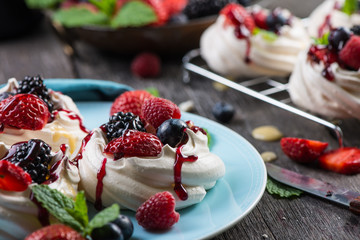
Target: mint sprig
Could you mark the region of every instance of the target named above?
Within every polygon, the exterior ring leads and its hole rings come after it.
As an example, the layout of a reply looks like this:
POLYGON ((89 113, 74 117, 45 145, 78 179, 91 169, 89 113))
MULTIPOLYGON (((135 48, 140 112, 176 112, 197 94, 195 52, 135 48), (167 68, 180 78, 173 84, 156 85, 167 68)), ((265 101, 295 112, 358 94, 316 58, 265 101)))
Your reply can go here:
POLYGON ((116 219, 119 214, 120 210, 119 206, 116 203, 98 213, 89 222, 88 213, 88 209, 86 204, 86 200, 83 191, 80 191, 77 195, 75 201, 56 190, 51 188, 46 185, 36 185, 32 187, 32 191, 37 201, 52 215, 56 218, 62 223, 67 225, 71 227, 75 230, 79 232, 84 236, 90 235, 93 229, 104 226, 107 223, 112 221, 116 219))
POLYGON ((256 27, 253 31, 253 35, 258 35, 258 34, 265 40, 269 42, 274 42, 276 39, 277 41, 278 35, 273 32, 269 31, 256 27))
POLYGON ((144 90, 148 92, 152 95, 156 97, 160 97, 160 94, 157 88, 153 87, 149 87, 145 89, 144 90))
POLYGON ((105 14, 110 17, 112 16, 115 10, 116 2, 118 0, 89 0, 89 2, 96 6, 99 10, 105 14))
POLYGON ((345 0, 344 4, 342 8, 342 11, 347 14, 350 15, 358 11, 358 0, 345 0))
POLYGON ((62 25, 66 27, 77 27, 87 25, 104 25, 108 23, 109 19, 107 15, 101 12, 99 12, 95 13, 86 8, 70 7, 72 8, 65 9, 61 9, 53 13, 53 21, 58 22, 62 25))
POLYGON ((330 32, 328 32, 324 34, 323 33, 322 37, 318 38, 313 38, 315 45, 328 45, 329 43, 328 39, 329 37, 330 32))
POLYGON ((29 8, 40 9, 49 8, 53 8, 58 4, 64 1, 62 0, 25 0, 25 2, 29 8))
POLYGON ((271 194, 273 195, 277 195, 280 197, 284 198, 288 198, 296 196, 300 196, 302 193, 302 191, 285 185, 270 178, 268 178, 266 186, 267 191, 271 194))

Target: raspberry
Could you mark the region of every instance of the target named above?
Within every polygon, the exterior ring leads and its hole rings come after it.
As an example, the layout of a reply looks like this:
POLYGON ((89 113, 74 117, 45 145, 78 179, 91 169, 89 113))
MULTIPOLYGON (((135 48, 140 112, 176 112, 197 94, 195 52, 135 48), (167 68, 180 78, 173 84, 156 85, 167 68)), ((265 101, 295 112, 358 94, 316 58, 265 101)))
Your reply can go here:
POLYGON ((143 103, 148 99, 153 97, 150 93, 144 90, 135 90, 133 91, 128 91, 122 94, 118 97, 115 100, 111 107, 111 109, 110 114, 113 115, 118 112, 131 112, 135 115, 141 117, 141 108, 143 103))
POLYGON ((8 191, 25 191, 32 181, 30 175, 23 170, 22 168, 17 166, 6 160, 1 160, 0 163, 0 189, 8 191))
POLYGON ((262 10, 258 10, 260 11, 252 12, 252 15, 256 26, 262 29, 263 29, 267 30, 268 28, 266 20, 267 18, 267 14, 262 10))
POLYGON ((176 119, 180 119, 181 115, 180 108, 179 110, 178 106, 169 100, 161 98, 151 98, 144 102, 143 106, 142 107, 142 114, 143 118, 155 128, 157 128, 166 120, 174 118, 176 119))
POLYGON ((174 225, 178 221, 180 217, 179 213, 175 211, 175 207, 176 203, 174 198, 170 192, 165 191, 158 193, 151 197, 138 208, 136 214, 136 218, 139 224, 146 229, 151 230, 163 230, 168 229, 174 225))
POLYGON ((34 130, 39 130, 43 128, 47 123, 50 113, 46 104, 40 98, 35 95, 31 94, 17 94, 16 96, 11 96, 0 102, 0 123, 11 126, 16 128, 34 130))
POLYGON ((25 240, 86 240, 80 234, 70 227, 62 224, 53 224, 55 225, 50 225, 42 228, 32 233, 25 238, 25 240))
POLYGON ((188 0, 163 0, 163 4, 165 5, 165 9, 166 8, 169 15, 170 16, 175 15, 179 13, 184 9, 188 2, 188 0))
POLYGON ((123 157, 140 156, 156 156, 161 153, 162 148, 162 144, 158 137, 152 134, 138 131, 134 130, 126 130, 122 136, 113 140, 107 144, 104 151, 105 153, 114 155, 115 159, 119 159, 123 157))
POLYGON ((360 36, 353 35, 346 43, 342 50, 339 53, 339 57, 342 62, 343 63, 347 66, 354 70, 358 70, 360 67, 360 57, 359 59, 360 53, 360 36))
POLYGON ((160 58, 156 55, 152 53, 148 52, 145 52, 138 54, 134 59, 131 64, 131 70, 134 75, 143 78, 148 78, 157 77, 159 74, 161 70, 161 62, 160 58))

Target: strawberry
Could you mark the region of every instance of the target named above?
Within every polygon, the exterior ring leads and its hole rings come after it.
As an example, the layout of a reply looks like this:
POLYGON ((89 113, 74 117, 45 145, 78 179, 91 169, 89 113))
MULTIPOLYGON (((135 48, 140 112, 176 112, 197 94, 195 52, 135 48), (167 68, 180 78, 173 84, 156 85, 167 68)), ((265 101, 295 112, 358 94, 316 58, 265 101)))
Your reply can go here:
POLYGON ((360 36, 353 35, 350 38, 346 43, 342 50, 339 53, 339 57, 342 62, 343 63, 347 66, 357 71, 360 67, 360 60, 359 55, 360 57, 360 36))
POLYGON ((152 98, 145 101, 142 107, 142 114, 143 118, 155 128, 157 129, 165 120, 171 119, 173 118, 180 119, 181 115, 180 109, 179 109, 177 105, 169 100, 161 98, 152 98))
POLYGON ((144 0, 145 2, 151 6, 154 10, 158 18, 158 21, 152 25, 159 26, 164 25, 168 20, 170 16, 169 15, 167 8, 166 8, 163 0, 144 0))
POLYGON ((138 131, 134 130, 126 130, 126 132, 120 137, 113 140, 109 142, 105 148, 104 152, 108 154, 113 154, 116 160, 122 157, 143 156, 156 156, 161 153, 162 148, 162 144, 158 137, 152 134, 138 131))
POLYGON ((267 14, 262 10, 258 10, 260 11, 252 12, 252 16, 254 20, 256 26, 262 29, 263 29, 267 30, 268 28, 266 21, 267 17, 267 14))
POLYGON ((320 156, 319 159, 320 166, 325 169, 339 173, 346 174, 355 174, 360 172, 360 150, 359 148, 351 147, 344 147, 335 150, 329 151, 320 156))
POLYGON ((38 130, 42 129, 47 123, 50 113, 47 106, 44 101, 35 95, 31 94, 18 94, 7 98, 0 103, 0 123, 21 129, 38 130))
POLYGON ((221 11, 220 14, 225 16, 226 18, 224 25, 226 26, 229 25, 235 26, 235 33, 238 38, 242 38, 249 37, 252 33, 255 27, 255 23, 254 20, 251 15, 247 12, 245 8, 238 4, 234 3, 229 3, 231 4, 227 4, 221 11))
POLYGON ((123 112, 132 112, 133 114, 141 117, 141 112, 142 104, 148 99, 153 97, 150 93, 144 90, 135 90, 133 91, 128 91, 122 94, 118 97, 115 100, 111 107, 110 115, 112 116, 113 115, 118 112, 122 111, 123 112))
POLYGON ((299 138, 296 138, 286 137, 281 139, 280 143, 283 151, 288 157, 295 161, 304 163, 308 163, 313 161, 317 159, 323 152, 327 147, 329 143, 299 138))
POLYGON ((82 235, 70 227, 62 224, 54 224, 42 228, 32 233, 25 238, 25 240, 85 240, 85 238, 81 236, 82 235))
POLYGON ((148 78, 157 77, 159 74, 161 70, 161 62, 160 58, 156 55, 152 53, 148 52, 145 52, 138 54, 134 59, 131 64, 131 70, 134 75, 143 78, 148 78))
POLYGON ((184 9, 188 2, 188 0, 163 0, 163 4, 164 4, 166 9, 167 9, 169 16, 175 15, 179 13, 184 9))
POLYGON ((136 214, 136 218, 139 224, 146 229, 151 230, 163 230, 168 229, 172 226, 178 221, 180 217, 179 213, 175 211, 175 200, 170 192, 164 191, 166 192, 160 192, 152 196, 137 209, 136 214))
POLYGON ((0 189, 8 191, 16 191, 18 192, 25 191, 32 182, 30 175, 21 168, 5 160, 1 160, 0 163, 0 189))

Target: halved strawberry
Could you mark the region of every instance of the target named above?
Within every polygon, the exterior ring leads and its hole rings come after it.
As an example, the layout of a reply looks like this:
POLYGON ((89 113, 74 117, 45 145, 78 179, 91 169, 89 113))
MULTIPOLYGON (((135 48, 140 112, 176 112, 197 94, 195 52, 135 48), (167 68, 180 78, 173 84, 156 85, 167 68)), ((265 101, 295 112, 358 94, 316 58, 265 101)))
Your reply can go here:
POLYGON ((263 29, 267 30, 268 28, 266 21, 267 16, 266 12, 262 10, 259 10, 255 12, 250 13, 252 14, 252 15, 256 26, 262 29, 263 29))
POLYGON ((82 235, 70 227, 63 224, 54 224, 42 228, 32 233, 25 238, 25 240, 85 240, 85 238, 81 236, 82 235))
POLYGON ((283 151, 288 157, 295 161, 304 163, 308 163, 313 161, 317 159, 323 152, 327 147, 328 143, 324 142, 306 139, 298 138, 286 137, 281 139, 280 144, 283 151))
POLYGON ((164 25, 168 20, 170 16, 169 15, 168 11, 163 1, 164 0, 145 0, 145 2, 149 4, 154 10, 158 18, 157 22, 152 25, 159 26, 164 25))
POLYGON ((169 16, 175 15, 179 13, 184 9, 188 2, 188 0, 163 0, 164 5, 168 12, 169 16))
POLYGON ((39 130, 43 128, 47 123, 50 113, 47 106, 44 101, 35 95, 31 94, 18 94, 5 99, 0 103, 0 123, 6 125, 22 129, 39 130))
POLYGON ((342 62, 346 65, 354 70, 356 70, 360 69, 360 56, 359 58, 360 52, 360 36, 353 35, 349 40, 348 40, 343 48, 339 53, 339 56, 342 62))
POLYGON ((127 130, 122 136, 113 140, 109 142, 105 148, 104 152, 108 154, 113 154, 116 160, 123 157, 140 156, 157 156, 161 152, 162 148, 162 144, 158 137, 152 134, 138 131, 134 130, 127 130))
POLYGON ((326 153, 319 157, 319 162, 321 167, 325 169, 339 173, 346 174, 355 174, 360 172, 360 149, 355 147, 344 147, 338 149, 327 152, 326 153))
POLYGON ((0 163, 0 189, 8 191, 16 191, 18 192, 25 191, 31 183, 32 181, 30 175, 21 168, 5 160, 1 160, 0 163))
POLYGON ((113 115, 118 112, 131 112, 136 115, 141 117, 141 108, 143 103, 148 99, 154 97, 150 93, 144 90, 135 90, 133 91, 128 91, 122 94, 118 97, 115 100, 111 107, 110 115, 112 116, 113 115))

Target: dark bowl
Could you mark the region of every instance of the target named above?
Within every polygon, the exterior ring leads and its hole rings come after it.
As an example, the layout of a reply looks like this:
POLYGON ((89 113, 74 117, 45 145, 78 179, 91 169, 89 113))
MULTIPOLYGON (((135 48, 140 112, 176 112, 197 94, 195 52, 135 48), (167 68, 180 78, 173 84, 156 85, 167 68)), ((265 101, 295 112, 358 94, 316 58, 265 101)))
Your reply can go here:
POLYGON ((164 26, 158 27, 125 28, 117 29, 105 28, 107 27, 92 26, 68 28, 60 26, 53 22, 53 25, 59 36, 69 42, 79 40, 89 44, 97 48, 108 51, 124 54, 135 54, 144 51, 152 51, 162 55, 181 55, 192 49, 199 47, 199 42, 202 32, 216 20, 216 16, 210 16, 193 20, 190 20, 186 23, 170 23, 164 26))

